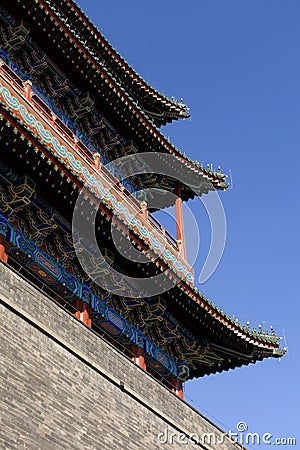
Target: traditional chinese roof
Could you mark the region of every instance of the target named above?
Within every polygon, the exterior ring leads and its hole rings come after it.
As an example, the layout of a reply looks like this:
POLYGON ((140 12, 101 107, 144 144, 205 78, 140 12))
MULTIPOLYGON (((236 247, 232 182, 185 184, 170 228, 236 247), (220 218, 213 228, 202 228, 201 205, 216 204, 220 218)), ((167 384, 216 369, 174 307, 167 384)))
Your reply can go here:
POLYGON ((66 0, 62 2, 56 2, 56 14, 60 17, 64 18, 66 26, 73 30, 74 33, 87 38, 90 48, 91 54, 96 53, 101 57, 104 65, 113 73, 115 78, 136 101, 157 125, 164 125, 168 122, 181 118, 185 118, 189 117, 189 111, 183 101, 177 101, 173 98, 169 98, 156 90, 143 79, 124 59, 112 46, 97 27, 92 22, 74 1, 70 0, 66 0), (76 32, 73 28, 76 27, 76 32))
MULTIPOLYGON (((1 94, 1 102, 3 109, 1 127, 7 128, 4 133, 10 153, 3 148, 0 158, 22 176, 22 167, 27 167, 27 173, 35 179, 36 189, 43 193, 59 214, 66 217, 67 223, 61 222, 65 228, 70 221, 77 189, 81 189, 82 185, 87 183, 89 187, 99 199, 103 208, 98 229, 106 233, 106 223, 114 213, 129 230, 131 239, 138 249, 153 252, 154 257, 149 256, 149 262, 140 272, 147 271, 155 276, 160 270, 171 269, 174 278, 178 277, 178 284, 162 295, 162 300, 158 300, 156 305, 152 305, 151 334, 161 341, 167 354, 175 353, 179 359, 187 362, 189 367, 189 378, 197 377, 230 369, 258 361, 266 357, 280 357, 285 351, 279 348, 279 337, 261 330, 256 331, 238 323, 206 298, 194 285, 187 263, 180 258, 176 249, 166 242, 164 236, 156 230, 153 224, 136 217, 137 211, 135 206, 120 193, 113 191, 104 194, 107 174, 96 173, 86 159, 75 152, 70 144, 57 133, 55 125, 44 127, 44 121, 36 109, 20 102, 17 94, 13 97, 7 88, 2 83, 1 94), (166 251, 161 252, 161 245, 157 250, 153 235, 167 246, 166 251), (168 342, 169 333, 179 336, 179 340, 168 342), (174 254, 179 259, 174 262, 174 254)), ((9 188, 10 195, 1 207, 13 212, 27 208, 29 204, 27 197, 32 195, 32 183, 23 184, 21 190, 19 186, 9 188)), ((149 305, 145 305, 145 300, 133 306, 128 304, 126 299, 121 297, 119 304, 119 313, 123 316, 129 309, 131 320, 145 321, 147 326, 149 305)), ((127 271, 136 273, 138 267, 127 262, 125 267, 123 259, 115 256, 117 264, 127 271)), ((56 230, 58 226, 51 222, 57 215, 42 202, 43 206, 48 215, 49 226, 56 230)), ((36 220, 29 214, 29 222, 33 224, 40 222, 45 224, 45 216, 36 220)), ((26 221, 26 216, 20 216, 21 220, 19 227, 23 227, 26 221)), ((12 173, 9 179, 11 184, 16 178, 12 173)), ((110 241, 106 239, 105 243, 110 248, 110 241)), ((10 170, 5 169, 4 173, 10 174, 10 170)), ((37 237, 38 227, 33 234, 37 237)), ((66 248, 65 243, 60 248, 66 248)))
MULTIPOLYGON (((120 89, 127 94, 128 98, 142 110, 157 125, 163 125, 176 119, 189 117, 188 109, 184 103, 167 97, 150 86, 118 53, 78 6, 75 2, 67 0, 63 1, 45 0, 43 1, 32 1, 32 6, 26 1, 26 11, 22 10, 22 17, 28 24, 32 25, 30 16, 34 13, 42 13, 47 21, 51 20, 56 27, 60 27, 65 34, 70 34, 77 46, 77 51, 80 50, 85 52, 97 66, 103 68, 120 89), (39 9, 35 8, 34 3, 38 3, 39 9), (25 19, 27 13, 29 17, 25 19)), ((3 6, 9 10, 8 6, 5 1, 3 6)), ((19 13, 16 9, 15 16, 19 13)), ((38 19, 35 16, 33 20, 38 19)))
MULTIPOLYGON (((94 100, 94 105, 113 125, 126 141, 135 141, 137 152, 159 152, 173 155, 177 159, 179 166, 184 165, 190 173, 191 178, 195 179, 195 186, 202 184, 203 179, 207 180, 210 189, 218 189, 222 190, 227 189, 226 176, 220 171, 193 161, 177 148, 161 133, 151 115, 145 109, 128 87, 129 83, 120 80, 121 60, 100 33, 94 30, 87 18, 83 19, 83 12, 71 1, 69 6, 68 1, 58 2, 51 0, 32 0, 19 2, 4 0, 1 4, 19 20, 22 20, 22 30, 17 30, 16 34, 26 35, 26 26, 30 32, 30 38, 39 43, 41 48, 47 49, 47 54, 56 65, 62 68, 66 76, 84 92, 88 92, 94 100)), ((183 199, 187 200, 194 197, 193 190, 183 187, 183 199)), ((155 104, 166 105, 170 103, 158 96, 157 102, 153 100, 155 104)), ((140 85, 133 82, 129 86, 139 86, 140 92, 147 92, 146 88, 142 89, 140 85)), ((132 69, 128 70, 128 80, 135 73, 132 69)), ((145 97, 155 98, 150 93, 145 97)), ((163 206, 169 206, 167 199, 163 206)))
MULTIPOLYGON (((144 152, 160 151, 162 165, 166 162, 166 155, 173 154, 176 159, 172 166, 173 173, 180 173, 183 165, 189 169, 188 180, 196 191, 183 190, 183 200, 207 192, 211 189, 226 189, 224 174, 205 168, 192 162, 163 137, 150 116, 129 94, 129 81, 122 84, 115 75, 121 69, 111 56, 98 56, 98 49, 91 50, 89 42, 95 40, 101 48, 108 46, 98 35, 73 3, 45 0, 13 1, 3 0, 4 6, 22 22, 12 24, 10 16, 6 18, 5 48, 16 57, 16 63, 8 60, 0 66, 0 123, 2 143, 0 150, 0 209, 2 213, 0 229, 10 244, 9 256, 51 286, 67 300, 88 298, 99 324, 112 317, 109 327, 122 323, 122 332, 119 337, 129 345, 143 338, 150 365, 153 357, 153 367, 161 360, 161 371, 165 376, 176 375, 184 379, 206 375, 253 363, 266 357, 280 357, 283 353, 278 336, 265 330, 254 330, 237 322, 211 302, 193 285, 193 269, 182 256, 179 246, 151 216, 143 217, 140 203, 130 195, 106 167, 97 168, 88 142, 69 119, 56 113, 41 89, 27 82, 29 75, 19 77, 18 59, 24 57, 24 43, 34 49, 33 41, 39 42, 49 55, 54 76, 59 75, 54 66, 61 63, 72 88, 95 94, 95 106, 103 111, 110 121, 118 125, 118 131, 129 141, 136 137, 144 152), (79 267, 70 231, 73 211, 78 193, 85 184, 89 194, 85 200, 100 208, 96 224, 97 238, 105 248, 106 255, 121 272, 129 275, 154 276, 166 272, 165 278, 177 281, 169 290, 151 298, 135 296, 129 299, 119 293, 111 296, 109 304, 99 300, 100 294, 96 286, 87 287, 85 283, 87 275, 79 267), (128 238, 134 247, 149 259, 145 264, 139 265, 116 252, 111 236, 112 216, 116 227, 128 233, 128 238), (78 24, 73 28, 64 12, 68 4, 72 11, 70 17, 78 24), (109 60, 114 69, 108 67, 109 60)), ((48 61, 43 53, 35 61, 42 74, 36 81, 41 81, 48 61)), ((84 100, 87 114, 91 114, 91 98, 87 95, 84 100)), ((60 78, 59 89, 66 89, 68 80, 60 78)), ((164 180, 148 179, 153 187, 164 180)), ((172 175, 164 183, 173 189, 172 175)), ((79 108, 74 115, 78 118, 83 111, 79 108)), ((163 103, 160 97, 153 105, 163 103)), ((114 286, 119 286, 118 280, 114 280, 114 286)))
MULTIPOLYGON (((156 340, 162 347, 165 355, 171 355, 168 360, 176 371, 176 361, 180 361, 180 367, 185 369, 181 376, 185 379, 202 376, 254 363, 267 357, 281 357, 285 351, 279 348, 279 337, 272 331, 250 329, 248 325, 242 325, 218 308, 185 279, 172 289, 158 297, 149 299, 112 296, 109 302, 101 300, 102 295, 82 284, 74 274, 81 274, 74 261, 75 251, 72 244, 70 224, 61 214, 41 197, 38 192, 43 192, 53 204, 60 205, 60 210, 66 214, 69 195, 62 196, 61 192, 67 193, 69 187, 67 181, 52 180, 54 188, 58 193, 55 199, 47 196, 47 191, 43 189, 44 179, 33 181, 27 176, 18 176, 10 167, 18 167, 17 163, 20 156, 26 165, 28 160, 36 167, 42 155, 32 149, 26 153, 20 147, 27 147, 26 138, 22 139, 14 128, 8 127, 20 150, 18 154, 13 151, 13 156, 8 160, 1 151, 1 159, 9 162, 10 168, 0 161, 0 182, 2 195, 0 199, 0 209, 10 218, 9 222, 0 212, 0 233, 4 230, 10 245, 9 255, 17 262, 24 266, 57 293, 62 295, 65 301, 70 302, 75 298, 85 299, 90 298, 90 303, 95 309, 96 318, 101 327, 101 320, 97 318, 97 314, 104 314, 106 322, 108 316, 126 324, 126 343, 131 344, 133 339, 144 339, 151 354, 153 347, 149 340, 156 340), (136 331, 142 325, 146 332, 143 336, 136 331), (71 266, 73 275, 64 269, 63 265, 71 266), (28 234, 35 236, 35 240, 39 245, 27 238, 28 234), (53 256, 64 262, 62 266, 53 256), (130 315, 130 323, 124 320, 130 315)), ((106 252, 112 263, 117 263, 115 255, 107 249, 106 252)), ((109 215, 104 213, 100 229, 104 228, 109 215)), ((46 173, 42 166, 49 163, 42 158, 39 169, 46 173)), ((152 270, 150 260, 145 270, 152 270)), ((2 127, 7 125, 2 120, 2 127)), ((125 335, 122 339, 124 345, 125 335)))

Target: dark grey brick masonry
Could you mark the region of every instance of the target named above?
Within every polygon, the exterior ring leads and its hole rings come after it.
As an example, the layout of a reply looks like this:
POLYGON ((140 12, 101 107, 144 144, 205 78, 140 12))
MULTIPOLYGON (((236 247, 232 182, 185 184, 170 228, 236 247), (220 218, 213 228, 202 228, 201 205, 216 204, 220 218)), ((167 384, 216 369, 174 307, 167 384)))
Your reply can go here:
POLYGON ((0 344, 1 348, 0 365, 1 398, 0 413, 0 449, 24 449, 51 450, 62 449, 137 450, 168 449, 172 450, 197 448, 225 450, 242 448, 225 437, 224 443, 213 444, 214 439, 221 440, 222 431, 197 412, 166 389, 105 341, 12 271, 4 264, 0 263, 0 344), (204 445, 197 445, 189 441, 189 436, 200 437, 204 433, 214 433, 210 437, 206 437, 204 445), (159 442, 158 433, 164 433, 159 442))

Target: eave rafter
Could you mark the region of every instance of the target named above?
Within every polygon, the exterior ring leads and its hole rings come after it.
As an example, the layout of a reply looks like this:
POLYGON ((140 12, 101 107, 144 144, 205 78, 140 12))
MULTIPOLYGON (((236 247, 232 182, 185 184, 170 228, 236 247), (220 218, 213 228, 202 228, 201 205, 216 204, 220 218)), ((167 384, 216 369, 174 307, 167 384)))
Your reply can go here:
POLYGON ((161 111, 161 120, 169 118, 172 119, 185 118, 189 117, 188 108, 181 102, 176 101, 167 97, 156 90, 145 81, 121 56, 111 45, 103 35, 76 4, 71 0, 65 0, 64 4, 68 11, 68 17, 70 17, 73 12, 75 20, 78 19, 76 25, 80 28, 79 31, 82 34, 87 33, 87 38, 93 45, 96 49, 100 47, 99 51, 105 52, 103 56, 107 56, 108 62, 114 62, 114 70, 119 68, 122 72, 120 79, 129 78, 131 85, 134 85, 135 91, 149 106, 153 105, 161 111))
MULTIPOLYGON (((113 76, 101 62, 97 60, 96 55, 91 54, 83 41, 68 28, 62 19, 57 16, 53 10, 54 6, 45 0, 34 0, 37 5, 35 15, 39 9, 45 13, 38 19, 43 21, 43 25, 48 34, 44 36, 48 39, 53 36, 53 30, 47 29, 46 20, 52 24, 56 29, 56 38, 58 43, 58 51, 62 51, 66 59, 66 63, 74 65, 74 70, 78 70, 77 66, 84 63, 84 74, 81 75, 87 86, 88 90, 94 90, 97 95, 102 97, 102 101, 107 101, 107 106, 111 105, 112 113, 118 118, 117 123, 123 122, 124 129, 124 133, 130 132, 135 134, 135 140, 140 141, 144 151, 156 151, 170 154, 177 158, 179 162, 185 165, 194 174, 198 174, 208 180, 215 189, 225 190, 228 186, 226 182, 226 175, 218 170, 213 170, 189 159, 186 155, 177 148, 160 132, 147 115, 143 109, 139 107, 122 86, 115 80, 113 76), (70 55, 79 55, 73 61, 70 55), (69 46, 65 50, 61 48, 65 45, 69 46)), ((30 13, 29 7, 27 11, 28 18, 37 24, 37 18, 30 13)), ((8 8, 11 3, 4 5, 8 8)), ((39 29, 42 28, 40 21, 39 29)))

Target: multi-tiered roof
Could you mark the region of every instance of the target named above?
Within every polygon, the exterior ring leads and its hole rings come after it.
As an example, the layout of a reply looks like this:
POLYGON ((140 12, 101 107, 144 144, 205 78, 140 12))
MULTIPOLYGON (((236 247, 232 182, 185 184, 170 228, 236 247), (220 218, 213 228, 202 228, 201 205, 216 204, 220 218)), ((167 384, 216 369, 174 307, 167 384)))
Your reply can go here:
MULTIPOLYGON (((178 184, 182 201, 215 189, 226 189, 225 175, 219 170, 204 167, 190 160, 164 137, 158 127, 179 118, 190 116, 184 103, 167 98, 148 85, 117 53, 72 0, 3 0, 1 7, 1 42, 0 97, 1 117, 0 181, 2 189, 0 200, 0 227, 9 245, 8 254, 12 264, 24 266, 55 293, 70 302, 78 300, 88 302, 93 311, 93 322, 111 332, 124 346, 139 345, 144 347, 148 366, 164 375, 185 379, 235 368, 271 356, 280 356, 279 339, 273 332, 251 330, 237 322, 211 302, 194 286, 192 270, 180 249, 180 243, 166 232, 151 215, 146 214, 137 198, 129 195, 141 189, 163 185, 166 191, 173 194, 178 184), (150 298, 130 298, 117 294, 105 292, 89 279, 78 263, 71 233, 72 212, 79 192, 84 184, 88 187, 92 201, 100 201, 100 213, 97 219, 97 238, 110 264, 129 275, 154 276, 168 269, 168 277, 177 281, 168 291, 150 298), (167 165, 167 155, 173 155, 173 172, 180 173, 185 169, 186 178, 179 182, 170 175, 142 174, 118 183, 118 173, 114 174, 101 165, 123 156, 143 152, 159 152, 162 165, 167 165), (116 226, 128 231, 128 238, 137 249, 149 256, 145 265, 134 264, 116 252, 111 237, 112 216, 117 217, 116 226)), ((152 210, 159 209, 174 203, 173 195, 157 195, 152 210)), ((151 207, 151 198, 145 198, 151 207)))

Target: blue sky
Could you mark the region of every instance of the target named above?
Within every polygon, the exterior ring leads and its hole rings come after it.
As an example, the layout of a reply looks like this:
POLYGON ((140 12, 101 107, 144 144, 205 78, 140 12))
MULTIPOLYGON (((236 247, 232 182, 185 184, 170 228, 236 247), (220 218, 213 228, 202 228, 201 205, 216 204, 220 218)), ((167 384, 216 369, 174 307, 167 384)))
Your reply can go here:
MULTIPOLYGON (((188 382, 185 387, 186 399, 201 411, 206 411, 229 429, 236 431, 236 422, 247 421, 249 432, 270 433, 275 437, 297 437, 300 447, 299 424, 299 301, 299 260, 300 250, 299 229, 300 207, 298 182, 300 166, 299 148, 300 138, 300 27, 300 2, 296 0, 216 0, 164 1, 152 0, 151 2, 111 0, 107 2, 80 0, 79 4, 126 60, 152 85, 169 96, 182 97, 191 110, 191 119, 165 127, 163 131, 177 146, 191 157, 205 163, 220 164, 225 172, 233 171, 233 188, 220 195, 224 206, 228 227, 226 248, 220 265, 212 277, 200 287, 204 294, 228 312, 256 324, 265 322, 272 324, 281 337, 285 332, 289 352, 280 362, 274 359, 232 371, 188 382)), ((201 238, 201 250, 195 269, 199 272, 209 245, 209 225, 203 211, 197 209, 192 202, 191 206, 198 215, 201 238)), ((253 448, 270 448, 266 444, 253 448)))

